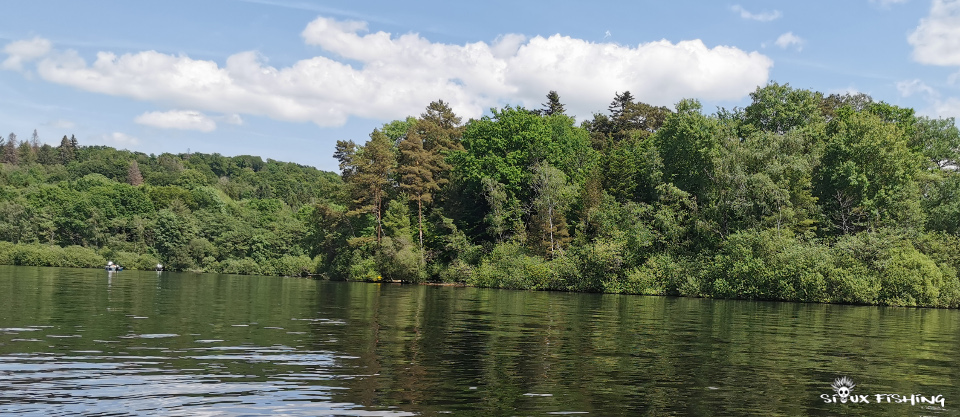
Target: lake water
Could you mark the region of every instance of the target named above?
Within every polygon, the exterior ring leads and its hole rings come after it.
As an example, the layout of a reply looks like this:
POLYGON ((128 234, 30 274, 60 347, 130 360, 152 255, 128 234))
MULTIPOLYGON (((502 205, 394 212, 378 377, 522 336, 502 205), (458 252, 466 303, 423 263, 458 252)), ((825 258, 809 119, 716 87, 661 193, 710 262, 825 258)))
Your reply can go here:
POLYGON ((19 267, 0 267, 0 415, 342 415, 375 416, 430 415, 748 415, 960 415, 960 311, 495 290, 469 288, 333 282, 289 278, 143 272, 19 267), (857 383, 852 391, 870 402, 826 403, 835 393, 830 384, 841 375, 857 383), (943 399, 943 404, 896 402, 888 394, 943 399))

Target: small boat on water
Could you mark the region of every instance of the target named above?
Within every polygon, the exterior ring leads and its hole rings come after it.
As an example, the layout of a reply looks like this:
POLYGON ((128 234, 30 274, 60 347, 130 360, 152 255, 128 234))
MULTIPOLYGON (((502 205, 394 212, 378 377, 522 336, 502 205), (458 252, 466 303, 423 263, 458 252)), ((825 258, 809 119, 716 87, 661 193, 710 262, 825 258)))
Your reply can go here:
POLYGON ((158 263, 155 268, 155 270, 159 272, 162 271, 163 271, 163 265, 159 263, 158 263))
POLYGON ((115 264, 111 261, 110 260, 104 269, 111 272, 116 271, 122 271, 123 267, 119 265, 115 264))

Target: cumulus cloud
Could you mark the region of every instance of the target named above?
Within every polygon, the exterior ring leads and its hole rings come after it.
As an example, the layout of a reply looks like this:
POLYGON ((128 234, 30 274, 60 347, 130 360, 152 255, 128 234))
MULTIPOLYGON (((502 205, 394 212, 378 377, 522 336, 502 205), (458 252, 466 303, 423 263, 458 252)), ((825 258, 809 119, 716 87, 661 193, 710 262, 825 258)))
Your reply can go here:
POLYGON ((7 44, 3 50, 8 56, 0 65, 4 69, 17 71, 21 70, 24 63, 30 62, 46 55, 50 52, 52 46, 50 41, 39 37, 32 38, 34 39, 15 41, 7 44))
POLYGON ((934 0, 929 15, 921 20, 916 30, 908 37, 908 41, 913 47, 913 60, 925 64, 948 66, 960 66, 960 1, 954 0, 934 0))
POLYGON ((153 127, 168 129, 193 130, 204 132, 210 132, 216 130, 216 122, 212 119, 199 111, 187 110, 174 110, 165 112, 147 112, 133 119, 137 123, 153 127))
POLYGON ((797 51, 802 50, 803 45, 805 42, 803 39, 795 35, 791 32, 787 32, 778 37, 778 38, 774 43, 781 48, 786 49, 790 47, 796 47, 797 51))
POLYGON ((753 13, 747 10, 739 5, 735 5, 731 7, 732 11, 739 13, 741 18, 749 20, 754 20, 764 22, 772 21, 777 19, 781 17, 782 13, 778 10, 770 11, 766 11, 758 13, 753 13))
POLYGON ((342 126, 349 117, 391 119, 419 113, 431 100, 444 99, 463 117, 478 117, 487 109, 506 103, 538 107, 547 91, 558 90, 569 112, 582 119, 606 107, 615 92, 628 90, 641 100, 656 105, 671 105, 683 98, 730 100, 740 99, 768 80, 772 61, 764 55, 727 46, 707 47, 700 39, 673 43, 663 40, 630 46, 611 43, 596 43, 561 35, 528 37, 517 34, 503 35, 491 43, 477 42, 460 45, 433 42, 414 33, 395 35, 384 32, 370 32, 366 22, 337 20, 320 17, 308 24, 301 34, 304 42, 328 52, 281 68, 270 66, 266 58, 253 51, 234 53, 222 66, 215 62, 149 51, 119 55, 101 51, 90 64, 73 51, 51 53, 37 63, 37 74, 45 80, 93 92, 229 115, 257 115, 285 121, 309 121, 321 126, 342 126))
POLYGON ((114 132, 110 134, 102 135, 99 138, 101 142, 111 145, 118 146, 131 146, 136 145, 140 143, 139 139, 121 132, 114 132))

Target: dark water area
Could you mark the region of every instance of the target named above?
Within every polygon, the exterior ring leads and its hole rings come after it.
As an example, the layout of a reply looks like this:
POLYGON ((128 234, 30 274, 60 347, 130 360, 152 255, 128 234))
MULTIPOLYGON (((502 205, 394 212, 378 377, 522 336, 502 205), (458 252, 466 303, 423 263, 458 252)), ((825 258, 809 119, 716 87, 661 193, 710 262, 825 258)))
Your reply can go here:
POLYGON ((960 311, 495 290, 468 288, 332 282, 290 278, 144 272, 18 267, 0 267, 0 415, 345 415, 368 416, 435 415, 693 415, 716 416, 767 415, 860 415, 865 416, 960 415, 960 311), (830 383, 844 375, 856 383, 848 403, 841 403, 830 383), (886 393, 943 400, 943 404, 898 402, 886 393))

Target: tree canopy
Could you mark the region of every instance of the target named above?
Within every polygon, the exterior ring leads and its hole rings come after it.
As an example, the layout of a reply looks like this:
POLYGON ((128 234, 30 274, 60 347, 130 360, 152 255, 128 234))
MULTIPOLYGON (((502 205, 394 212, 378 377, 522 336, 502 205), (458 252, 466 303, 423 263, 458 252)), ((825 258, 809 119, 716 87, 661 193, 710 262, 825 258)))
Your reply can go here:
POLYGON ((566 112, 558 92, 550 90, 540 110, 508 105, 466 122, 441 100, 428 104, 422 113, 375 128, 364 142, 338 141, 334 156, 340 163, 340 175, 252 156, 145 154, 79 144, 65 136, 56 147, 7 137, 0 148, 0 239, 12 242, 14 263, 57 264, 60 255, 34 256, 39 247, 83 246, 96 255, 139 266, 161 261, 181 270, 283 274, 313 273, 330 279, 464 282, 472 286, 890 305, 960 307, 960 171, 960 134, 953 119, 932 119, 862 94, 828 95, 773 82, 755 89, 748 106, 707 113, 696 99, 681 100, 672 109, 647 104, 627 91, 615 93, 608 110, 578 124, 566 112))

